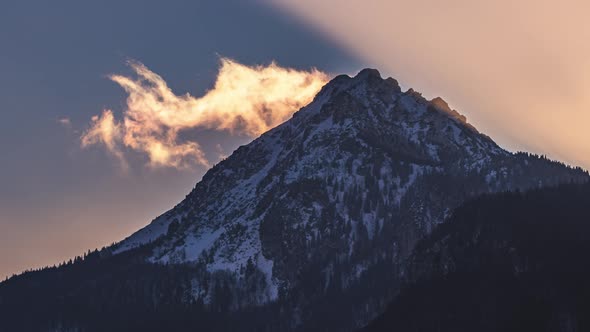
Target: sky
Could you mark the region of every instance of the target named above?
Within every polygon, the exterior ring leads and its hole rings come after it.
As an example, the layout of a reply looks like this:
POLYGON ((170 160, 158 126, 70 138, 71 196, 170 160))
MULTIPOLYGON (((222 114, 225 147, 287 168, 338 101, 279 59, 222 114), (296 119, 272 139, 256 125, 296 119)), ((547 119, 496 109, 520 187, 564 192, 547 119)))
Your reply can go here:
POLYGON ((377 67, 383 75, 396 77, 403 87, 421 91, 427 99, 440 95, 472 123, 508 150, 526 150, 590 168, 590 136, 585 126, 590 122, 590 97, 585 93, 590 84, 590 23, 584 16, 590 6, 583 1, 565 0, 558 6, 546 0, 507 1, 429 0, 406 1, 292 0, 156 1, 152 0, 84 2, 77 1, 5 0, 0 5, 0 178, 0 278, 26 269, 57 263, 82 252, 119 241, 180 201, 210 166, 263 131, 287 119, 328 77, 342 73, 353 74, 363 67, 377 67), (232 82, 249 82, 247 96, 238 95, 232 82), (229 90, 241 103, 222 98, 229 90), (277 110, 271 118, 263 111, 270 107, 277 110), (284 88, 272 90, 261 81, 284 88), (296 101, 284 91, 297 91, 296 101))
MULTIPOLYGON (((345 50, 310 30, 306 25, 266 4, 248 1, 165 1, 108 1, 91 2, 69 1, 8 1, 0 3, 0 111, 3 117, 0 126, 0 278, 30 268, 57 263, 86 251, 121 240, 179 202, 201 178, 208 167, 197 164, 190 168, 148 167, 142 154, 127 154, 129 169, 123 172, 118 161, 99 144, 82 149, 80 136, 90 127, 92 117, 110 108, 119 121, 126 106, 126 92, 108 77, 112 74, 133 75, 133 70, 126 64, 129 59, 139 61, 163 77, 176 94, 190 93, 199 97, 212 87, 218 72, 220 57, 227 57, 246 65, 269 65, 274 59, 281 66, 310 70, 314 67, 333 73, 362 68, 362 62, 345 50), (69 119, 69 123, 59 123, 64 119, 69 119)), ((251 140, 251 136, 210 129, 196 131, 203 150, 210 155, 227 154, 251 140)))

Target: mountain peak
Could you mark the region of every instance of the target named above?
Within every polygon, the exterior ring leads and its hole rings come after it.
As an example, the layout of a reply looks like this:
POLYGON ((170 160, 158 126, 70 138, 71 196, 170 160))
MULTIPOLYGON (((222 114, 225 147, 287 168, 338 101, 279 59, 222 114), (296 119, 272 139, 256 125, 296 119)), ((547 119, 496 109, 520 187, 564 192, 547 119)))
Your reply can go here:
POLYGON ((376 69, 370 68, 365 68, 360 71, 355 77, 355 78, 360 79, 382 79, 381 76, 380 72, 376 69))
POLYGON ((358 82, 368 82, 369 84, 373 84, 382 85, 390 89, 395 93, 401 93, 401 89, 397 80, 391 77, 383 79, 380 73, 377 69, 369 68, 364 68, 352 79, 358 82))
POLYGON ((363 91, 362 96, 367 93, 384 95, 383 94, 397 95, 401 93, 401 89, 397 80, 390 77, 386 79, 383 79, 379 71, 371 68, 364 68, 353 77, 344 74, 334 77, 322 90, 318 95, 330 96, 345 91, 363 91))
POLYGON ((308 290, 299 276, 330 275, 328 281, 318 279, 314 289, 325 289, 332 280, 341 280, 341 288, 359 281, 365 269, 382 268, 374 259, 382 253, 397 252, 387 261, 396 266, 408 255, 416 241, 444 220, 452 208, 475 194, 516 188, 515 182, 523 188, 539 185, 540 181, 557 183, 574 175, 567 170, 555 171, 553 179, 547 179, 545 165, 521 159, 498 147, 492 140, 476 131, 441 98, 426 99, 411 89, 402 93, 395 78, 383 79, 376 69, 364 69, 355 76, 339 75, 327 84, 311 103, 295 114, 293 118, 264 134, 209 170, 183 202, 113 248, 114 255, 146 244, 146 261, 159 264, 191 264, 204 274, 193 282, 192 295, 207 304, 213 304, 217 297, 213 280, 233 280, 234 294, 249 294, 234 305, 261 305, 308 290), (256 281, 258 286, 249 291, 244 280, 256 281))

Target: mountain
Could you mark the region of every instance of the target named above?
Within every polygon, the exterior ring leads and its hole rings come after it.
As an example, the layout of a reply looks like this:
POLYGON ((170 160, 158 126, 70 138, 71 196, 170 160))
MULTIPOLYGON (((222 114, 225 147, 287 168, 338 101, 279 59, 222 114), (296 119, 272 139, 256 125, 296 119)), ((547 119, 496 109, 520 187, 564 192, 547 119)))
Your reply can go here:
POLYGON ((456 210, 447 222, 418 244, 406 267, 408 282, 382 315, 363 330, 367 332, 392 331, 558 331, 567 332, 590 330, 590 264, 586 256, 590 250, 590 184, 539 189, 523 193, 518 192, 488 195, 471 200, 456 210))
POLYGON ((394 78, 383 79, 375 69, 365 69, 353 78, 344 75, 336 77, 322 89, 311 103, 294 114, 293 118, 264 134, 209 170, 181 203, 120 243, 63 266, 21 275, 0 284, 0 311, 12 313, 4 323, 28 321, 37 330, 81 328, 86 331, 170 329, 173 321, 176 330, 198 326, 213 330, 261 330, 348 331, 364 325, 382 311, 398 291, 404 280, 405 264, 418 242, 444 222, 454 209, 470 198, 486 193, 588 181, 588 172, 525 153, 510 153, 479 132, 439 97, 428 101, 412 89, 403 92, 394 78), (27 320, 34 312, 34 324, 27 320))

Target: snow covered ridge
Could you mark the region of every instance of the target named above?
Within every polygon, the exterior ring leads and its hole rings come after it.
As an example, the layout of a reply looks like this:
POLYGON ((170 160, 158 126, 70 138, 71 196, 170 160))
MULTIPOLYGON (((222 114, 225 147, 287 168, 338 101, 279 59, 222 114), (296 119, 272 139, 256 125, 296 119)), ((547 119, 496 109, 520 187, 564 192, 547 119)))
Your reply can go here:
MULTIPOLYGON (((403 92, 393 78, 382 79, 376 70, 366 68, 353 78, 343 75, 336 77, 319 92, 314 101, 296 113, 293 118, 264 134, 249 144, 238 148, 232 155, 209 170, 186 198, 178 205, 111 249, 116 254, 146 244, 151 247, 150 262, 165 264, 188 263, 203 267, 212 276, 223 273, 245 281, 247 272, 253 269, 261 278, 254 294, 250 296, 251 304, 258 305, 311 290, 311 283, 328 292, 331 286, 346 289, 355 286, 374 269, 388 267, 392 275, 377 282, 389 282, 417 241, 445 219, 452 209, 468 198, 481 193, 554 184, 566 181, 587 179, 587 174, 537 157, 507 152, 466 122, 466 118, 453 110, 440 97, 429 101, 413 90, 403 92)), ((193 297, 209 302, 211 294, 200 280, 194 280, 193 297)), ((359 305, 376 306, 375 299, 358 299, 359 305)))

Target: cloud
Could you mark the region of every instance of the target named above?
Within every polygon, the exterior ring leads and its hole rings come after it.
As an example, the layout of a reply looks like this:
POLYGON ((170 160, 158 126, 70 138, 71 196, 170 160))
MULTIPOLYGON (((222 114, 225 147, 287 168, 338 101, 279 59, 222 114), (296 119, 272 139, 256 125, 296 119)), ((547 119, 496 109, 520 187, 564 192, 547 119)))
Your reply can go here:
POLYGON ((57 120, 58 123, 65 127, 71 127, 71 121, 70 119, 66 117, 62 117, 57 120))
POLYGON ((82 147, 87 147, 91 145, 100 144, 104 145, 109 152, 119 160, 123 169, 128 169, 128 165, 120 146, 123 136, 123 132, 122 125, 116 122, 112 110, 104 110, 100 116, 97 115, 93 116, 90 128, 84 133, 81 139, 81 143, 82 147))
POLYGON ((169 88, 163 78, 150 70, 140 62, 129 60, 129 65, 137 76, 110 75, 110 79, 122 87, 128 95, 122 121, 117 121, 111 110, 104 110, 100 116, 93 116, 89 129, 81 136, 82 146, 102 145, 127 168, 127 162, 123 151, 128 149, 144 153, 148 158, 148 166, 153 167, 166 167, 185 168, 197 165, 209 167, 211 163, 206 157, 199 142, 179 139, 180 131, 199 129, 210 129, 255 137, 283 122, 299 109, 309 103, 320 89, 328 80, 328 75, 315 69, 304 71, 281 67, 274 62, 266 66, 246 66, 227 58, 221 58, 219 72, 213 88, 200 97, 196 97, 189 94, 177 95, 169 88))

